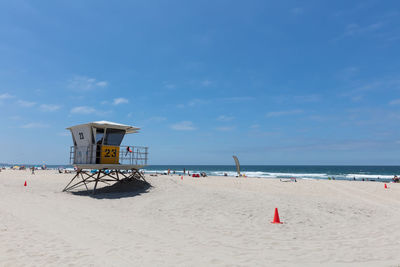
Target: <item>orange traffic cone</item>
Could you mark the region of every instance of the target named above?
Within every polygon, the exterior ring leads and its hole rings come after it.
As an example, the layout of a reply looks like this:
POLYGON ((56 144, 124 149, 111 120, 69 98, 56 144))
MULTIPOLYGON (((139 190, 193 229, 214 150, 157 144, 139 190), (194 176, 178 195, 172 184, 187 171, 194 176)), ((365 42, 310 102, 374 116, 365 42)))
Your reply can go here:
POLYGON ((277 224, 282 224, 282 222, 280 222, 279 213, 278 215, 278 210, 279 209, 275 208, 274 220, 270 223, 277 224))
POLYGON ((25 179, 24 187, 25 186, 27 186, 27 183, 25 179))
POLYGON ((386 182, 384 185, 385 190, 386 189, 388 188, 386 182))

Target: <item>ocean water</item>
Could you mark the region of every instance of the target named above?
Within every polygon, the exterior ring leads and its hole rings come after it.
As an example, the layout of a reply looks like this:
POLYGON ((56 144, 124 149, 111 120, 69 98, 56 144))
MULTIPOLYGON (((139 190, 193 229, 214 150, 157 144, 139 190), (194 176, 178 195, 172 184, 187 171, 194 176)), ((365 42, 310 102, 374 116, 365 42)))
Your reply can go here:
MULTIPOLYGON (((241 173, 249 177, 266 178, 285 178, 308 179, 325 179, 348 180, 359 180, 389 182, 396 175, 400 176, 400 166, 332 166, 276 165, 241 165, 241 173)), ((184 168, 191 173, 197 173, 204 172, 210 176, 222 176, 226 175, 232 177, 237 177, 236 168, 234 165, 151 165, 144 168, 145 173, 167 173, 168 169, 182 175, 184 168)), ((63 168, 74 168, 70 165, 47 165, 47 167, 52 169, 63 168)), ((25 165, 29 167, 33 165, 25 165)), ((9 164, 3 164, 9 166, 9 164)))
MULTIPOLYGON (((241 173, 249 177, 268 178, 286 178, 309 179, 325 179, 348 180, 363 180, 388 182, 396 175, 400 175, 400 166, 303 166, 299 165, 291 166, 277 165, 279 166, 265 165, 241 165, 241 173)), ((152 165, 145 168, 146 173, 166 173, 168 169, 174 171, 178 174, 182 174, 184 168, 192 173, 204 172, 208 175, 219 176, 224 176, 225 173, 227 176, 236 177, 237 175, 235 166, 227 165, 152 165)))

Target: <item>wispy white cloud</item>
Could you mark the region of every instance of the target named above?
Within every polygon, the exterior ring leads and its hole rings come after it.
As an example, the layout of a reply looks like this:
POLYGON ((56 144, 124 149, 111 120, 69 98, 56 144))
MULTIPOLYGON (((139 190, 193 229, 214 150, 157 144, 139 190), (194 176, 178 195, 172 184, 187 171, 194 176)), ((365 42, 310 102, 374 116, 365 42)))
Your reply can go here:
POLYGON ((266 115, 266 117, 277 117, 291 115, 295 115, 303 113, 303 110, 299 109, 294 109, 296 110, 288 110, 278 111, 268 112, 266 115))
POLYGON ((18 100, 17 103, 19 105, 22 107, 32 107, 37 104, 35 102, 20 100, 18 100))
POLYGON ((96 86, 100 87, 104 87, 108 86, 108 82, 106 81, 100 81, 96 83, 96 86))
POLYGON ((2 93, 4 94, 0 94, 0 100, 3 100, 13 98, 14 96, 7 93, 2 93))
POLYGON ((400 80, 375 80, 377 81, 367 82, 365 83, 355 87, 351 92, 356 93, 361 92, 365 92, 378 90, 385 89, 389 86, 397 86, 395 85, 400 86, 400 80))
POLYGON ((320 101, 321 100, 321 96, 316 94, 310 94, 306 95, 282 95, 275 97, 274 98, 276 102, 281 104, 284 103, 315 103, 320 101))
POLYGON ((291 13, 296 15, 300 15, 304 13, 304 8, 300 7, 295 7, 294 9, 293 7, 290 11, 291 13))
POLYGON ((361 101, 365 96, 369 94, 369 92, 389 92, 400 89, 400 77, 384 77, 370 81, 358 81, 354 83, 352 87, 345 92, 341 94, 341 96, 350 98, 352 101, 357 102, 361 101))
POLYGON ((209 103, 209 101, 208 100, 200 99, 194 99, 190 101, 189 100, 188 106, 191 107, 203 105, 209 103))
POLYGON ((235 129, 235 127, 233 126, 220 126, 222 127, 217 127, 216 130, 221 131, 226 131, 224 132, 228 131, 231 131, 235 129))
POLYGON ((209 99, 193 99, 184 104, 178 104, 177 107, 180 108, 191 107, 202 106, 211 102, 213 100, 209 99))
POLYGON ((130 103, 129 102, 129 100, 125 98, 115 98, 113 101, 113 105, 117 105, 130 103))
POLYGON ((349 17, 349 16, 353 17, 357 14, 364 12, 363 10, 368 10, 366 11, 372 10, 377 4, 381 4, 379 2, 373 1, 363 1, 359 3, 350 7, 351 6, 347 6, 347 7, 343 9, 339 9, 339 10, 334 12, 333 15, 333 16, 338 17, 342 17, 344 16, 349 17))
POLYGON ((153 116, 155 117, 151 117, 150 116, 149 121, 158 122, 162 122, 167 120, 167 119, 166 117, 158 116, 153 116))
POLYGON ((99 81, 94 78, 92 78, 84 76, 76 76, 69 80, 68 83, 68 88, 72 89, 77 90, 89 91, 98 88, 103 88, 108 86, 108 82, 106 81, 99 81))
POLYGON ((347 37, 356 37, 365 34, 369 34, 374 33, 383 27, 384 23, 382 22, 378 22, 364 26, 360 26, 359 24, 353 23, 346 25, 345 29, 343 34, 336 38, 335 40, 339 40, 343 39, 347 37))
POLYGON ((14 116, 10 116, 9 119, 14 120, 18 120, 16 121, 21 120, 23 119, 21 116, 15 115, 14 116))
POLYGON ((188 131, 195 130, 196 128, 191 121, 183 121, 181 122, 176 123, 172 125, 171 124, 171 128, 174 130, 183 131, 188 131))
POLYGON ((278 131, 264 131, 256 127, 257 128, 252 128, 252 130, 253 131, 249 132, 249 136, 254 137, 258 137, 256 138, 263 137, 272 137, 281 136, 283 135, 282 132, 278 131))
POLYGON ((388 103, 391 105, 400 105, 400 99, 395 99, 391 101, 388 103))
POLYGON ((175 89, 177 87, 176 84, 166 81, 164 81, 163 84, 165 88, 170 89, 175 89))
POLYGON ((321 100, 321 96, 319 95, 313 94, 309 94, 311 95, 303 95, 293 96, 293 101, 297 103, 312 103, 319 102, 321 100))
POLYGON ((77 114, 92 114, 97 112, 97 110, 95 108, 87 106, 79 106, 72 108, 70 112, 70 113, 77 114))
POLYGON ((232 103, 245 102, 250 101, 255 99, 254 97, 250 96, 239 96, 235 97, 231 97, 223 98, 222 101, 232 103))
POLYGON ((40 107, 41 110, 47 112, 53 112, 58 110, 62 107, 61 106, 52 104, 41 104, 40 107))
POLYGON ((227 121, 231 121, 235 118, 233 116, 221 115, 218 117, 217 118, 218 121, 222 121, 227 122, 227 121))
POLYGON ((213 82, 207 79, 206 79, 202 81, 201 84, 202 86, 207 87, 213 84, 213 82))
POLYGON ((218 98, 210 99, 212 98, 202 99, 196 98, 191 100, 186 103, 182 103, 177 105, 178 108, 190 107, 203 106, 207 104, 211 104, 228 103, 240 103, 250 101, 255 99, 254 97, 248 96, 237 96, 239 97, 234 97, 218 98))
POLYGON ((313 121, 320 122, 326 122, 330 120, 334 120, 336 118, 332 117, 325 116, 319 115, 312 115, 308 116, 308 119, 313 121))
POLYGON ((65 136, 70 136, 71 135, 69 131, 68 132, 66 131, 62 131, 64 132, 59 132, 58 135, 60 136, 67 137, 65 136))
POLYGON ((348 67, 343 70, 344 73, 348 75, 353 75, 355 73, 359 72, 359 68, 354 66, 350 67, 348 67))
POLYGON ((359 73, 360 69, 358 67, 354 66, 350 66, 350 67, 345 68, 339 71, 338 72, 336 75, 339 79, 347 81, 353 79, 359 73))
POLYGON ((41 123, 37 123, 33 122, 34 123, 29 123, 21 126, 21 128, 27 129, 36 128, 48 128, 49 126, 49 125, 41 123))
POLYGON ((388 127, 380 127, 383 125, 389 125, 396 124, 400 122, 400 112, 397 111, 397 109, 391 109, 381 108, 375 105, 375 106, 355 107, 348 109, 343 110, 348 114, 345 116, 341 116, 341 118, 335 120, 339 123, 345 126, 352 126, 350 127, 359 126, 372 126, 371 129, 375 129, 374 133, 379 129, 388 127))

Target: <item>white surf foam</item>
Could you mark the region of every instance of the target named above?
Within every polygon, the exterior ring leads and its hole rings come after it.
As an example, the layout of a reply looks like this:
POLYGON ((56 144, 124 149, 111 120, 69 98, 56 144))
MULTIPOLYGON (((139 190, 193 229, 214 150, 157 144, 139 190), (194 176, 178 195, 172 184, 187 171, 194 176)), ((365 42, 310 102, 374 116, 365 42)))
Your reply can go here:
MULTIPOLYGON (((273 172, 251 171, 241 171, 242 175, 246 175, 247 177, 258 178, 287 178, 310 179, 326 179, 330 178, 341 179, 347 179, 351 180, 354 178, 358 180, 363 179, 389 179, 393 178, 393 175, 365 174, 338 174, 316 173, 291 173, 273 172)), ((210 176, 222 176, 237 177, 237 171, 231 171, 218 170, 214 171, 204 171, 210 176)), ((162 169, 158 170, 145 170, 146 173, 166 173, 169 171, 166 169, 162 169)), ((191 173, 199 173, 203 171, 201 171, 186 170, 191 173)), ((183 174, 183 171, 176 171, 176 174, 181 175, 183 174)), ((172 169, 170 173, 173 173, 172 169)))
POLYGON ((382 175, 376 174, 372 175, 366 174, 348 174, 344 176, 349 179, 355 178, 358 179, 366 178, 364 179, 376 179, 378 178, 383 179, 390 179, 394 177, 393 175, 382 175))

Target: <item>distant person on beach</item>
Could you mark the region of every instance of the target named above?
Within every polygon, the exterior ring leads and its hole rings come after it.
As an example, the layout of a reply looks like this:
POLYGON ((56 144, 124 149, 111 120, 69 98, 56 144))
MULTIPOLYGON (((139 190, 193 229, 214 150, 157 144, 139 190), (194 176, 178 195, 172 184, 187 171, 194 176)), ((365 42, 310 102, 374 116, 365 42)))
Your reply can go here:
POLYGON ((167 173, 168 173, 169 176, 170 174, 170 170, 169 168, 167 173))
POLYGON ((32 172, 31 174, 34 175, 35 173, 35 167, 33 167, 31 168, 32 172))
POLYGON ((399 176, 398 178, 396 174, 393 179, 392 179, 394 183, 399 183, 400 181, 399 176))
POLYGON ((183 174, 186 175, 186 169, 184 167, 183 172, 183 174))

